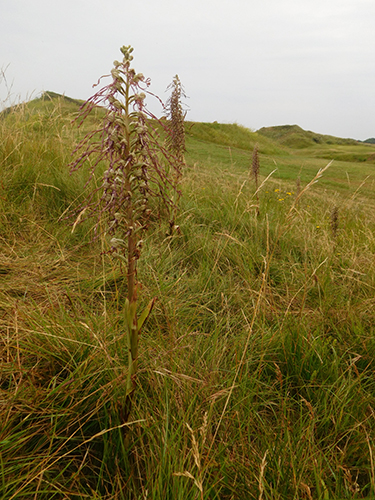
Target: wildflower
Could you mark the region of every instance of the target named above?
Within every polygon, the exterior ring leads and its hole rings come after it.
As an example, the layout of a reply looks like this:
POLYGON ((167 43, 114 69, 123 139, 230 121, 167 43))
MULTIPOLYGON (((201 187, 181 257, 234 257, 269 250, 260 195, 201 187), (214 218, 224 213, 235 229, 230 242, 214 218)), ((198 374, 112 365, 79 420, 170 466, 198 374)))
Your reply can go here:
POLYGON ((250 173, 253 178, 254 178, 255 182, 255 187, 256 189, 255 194, 257 202, 257 213, 258 217, 260 215, 259 208, 259 199, 258 190, 259 174, 260 170, 259 153, 259 148, 257 143, 256 143, 253 150, 252 159, 251 171, 250 173))
MULTIPOLYGON (((77 146, 78 159, 71 164, 71 171, 79 170, 88 159, 95 158, 90 168, 90 180, 94 175, 96 168, 103 160, 107 166, 102 178, 102 185, 94 189, 82 203, 84 210, 88 210, 88 216, 97 217, 97 229, 103 220, 107 225, 106 232, 111 238, 111 253, 125 263, 125 274, 127 281, 127 296, 124 303, 124 321, 127 340, 128 364, 127 377, 125 383, 125 397, 120 410, 124 422, 128 420, 136 386, 136 378, 138 363, 138 345, 141 328, 151 311, 155 300, 153 298, 141 313, 137 315, 137 298, 139 287, 137 276, 137 264, 140 257, 143 243, 143 237, 149 226, 150 215, 155 209, 155 215, 159 215, 155 202, 159 202, 167 211, 174 210, 181 163, 176 154, 172 154, 160 143, 154 124, 157 118, 147 110, 145 102, 146 90, 150 84, 141 73, 136 74, 134 69, 130 68, 132 47, 124 46, 120 49, 124 57, 122 62, 115 61, 115 67, 112 71, 112 82, 100 90, 82 106, 79 118, 79 124, 99 105, 106 113, 96 132, 89 132, 77 146)), ((169 129, 163 129, 169 138, 169 129)))

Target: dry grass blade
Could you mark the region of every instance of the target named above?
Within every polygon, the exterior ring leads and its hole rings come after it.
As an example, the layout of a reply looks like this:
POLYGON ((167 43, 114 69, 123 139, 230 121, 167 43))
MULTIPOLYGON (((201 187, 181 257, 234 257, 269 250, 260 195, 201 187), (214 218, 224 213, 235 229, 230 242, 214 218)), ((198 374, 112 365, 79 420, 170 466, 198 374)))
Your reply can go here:
POLYGON ((266 458, 269 450, 266 450, 266 451, 262 459, 261 465, 260 468, 260 473, 258 482, 259 488, 259 495, 258 500, 262 500, 264 491, 264 479, 265 471, 267 464, 266 458))
MULTIPOLYGON (((67 452, 63 454, 59 455, 56 453, 58 456, 45 466, 43 465, 42 469, 34 476, 33 476, 18 489, 8 500, 13 500, 26 486, 34 481, 55 465, 64 458, 70 455, 75 451, 97 438, 115 430, 130 426, 139 423, 145 422, 145 420, 136 420, 138 421, 126 422, 117 426, 107 429, 102 430, 81 443, 67 452)), ((70 439, 74 436, 70 436, 69 440, 70 439)), ((48 461, 48 459, 45 460, 48 461)))
POLYGON ((296 197, 287 215, 287 220, 290 219, 290 218, 295 210, 298 203, 302 196, 316 183, 317 183, 327 169, 332 165, 333 161, 332 159, 325 167, 319 169, 317 173, 313 179, 302 189, 300 191, 296 197))

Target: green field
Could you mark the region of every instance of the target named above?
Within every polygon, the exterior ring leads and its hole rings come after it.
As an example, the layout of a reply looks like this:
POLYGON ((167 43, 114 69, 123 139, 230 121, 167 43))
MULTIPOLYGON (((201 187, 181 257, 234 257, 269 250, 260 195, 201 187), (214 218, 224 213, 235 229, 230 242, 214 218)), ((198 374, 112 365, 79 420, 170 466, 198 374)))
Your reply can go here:
POLYGON ((177 222, 182 232, 168 235, 168 220, 154 220, 139 262, 140 300, 144 305, 157 296, 156 304, 141 336, 136 397, 129 423, 122 416, 127 364, 123 311, 127 283, 121 268, 107 255, 108 241, 87 219, 76 225, 72 212, 102 178, 99 170, 87 186, 89 167, 70 176, 68 167, 76 144, 102 115, 101 110, 79 130, 73 122, 80 102, 50 93, 41 98, 0 113, 0 498, 5 499, 117 499, 189 500, 198 499, 253 499, 266 500, 375 498, 375 145, 314 134, 299 129, 251 131, 236 124, 186 122, 186 166, 183 173, 177 222), (260 145, 260 185, 257 195, 250 172, 254 144, 260 145), (319 178, 318 171, 334 160, 319 178))

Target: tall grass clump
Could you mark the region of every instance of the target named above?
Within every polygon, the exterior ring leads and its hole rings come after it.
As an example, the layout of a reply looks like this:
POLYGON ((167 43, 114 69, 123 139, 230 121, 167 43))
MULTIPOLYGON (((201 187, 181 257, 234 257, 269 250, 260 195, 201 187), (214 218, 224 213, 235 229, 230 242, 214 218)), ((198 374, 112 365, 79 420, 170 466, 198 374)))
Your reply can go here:
POLYGON ((21 232, 25 242, 27 241, 32 245, 46 235, 51 233, 51 241, 57 233, 64 236, 67 244, 73 240, 82 242, 87 239, 84 235, 89 231, 88 225, 83 225, 73 236, 64 224, 60 225, 56 224, 57 218, 64 217, 63 213, 76 207, 83 198, 85 191, 86 175, 78 175, 74 180, 67 171, 66 166, 71 160, 71 151, 79 136, 72 128, 71 121, 78 109, 77 104, 67 104, 62 95, 53 99, 45 100, 42 96, 27 103, 19 103, 4 110, 0 115, 0 167, 1 171, 0 202, 1 209, 0 226, 0 234, 8 241, 21 232))

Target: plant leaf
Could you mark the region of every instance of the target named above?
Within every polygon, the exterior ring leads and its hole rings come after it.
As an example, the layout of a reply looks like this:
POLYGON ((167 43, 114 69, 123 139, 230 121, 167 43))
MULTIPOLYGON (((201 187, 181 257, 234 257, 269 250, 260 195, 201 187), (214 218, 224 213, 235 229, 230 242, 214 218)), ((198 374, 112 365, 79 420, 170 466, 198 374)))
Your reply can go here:
POLYGON ((154 305, 156 298, 153 298, 142 312, 139 318, 138 319, 138 331, 140 331, 145 321, 146 321, 150 314, 154 305))

